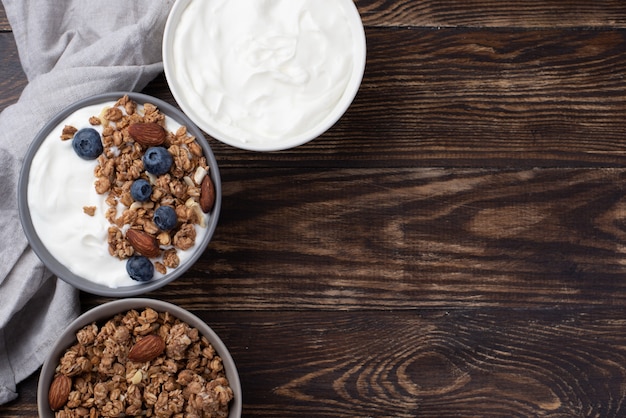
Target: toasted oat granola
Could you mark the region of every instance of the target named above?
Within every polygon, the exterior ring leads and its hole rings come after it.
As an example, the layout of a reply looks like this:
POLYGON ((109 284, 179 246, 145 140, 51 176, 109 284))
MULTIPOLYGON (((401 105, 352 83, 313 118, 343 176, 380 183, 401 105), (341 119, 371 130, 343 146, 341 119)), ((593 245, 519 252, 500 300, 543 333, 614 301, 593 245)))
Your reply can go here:
POLYGON ((56 418, 81 417, 107 417, 130 416, 163 417, 228 417, 229 405, 234 395, 224 371, 222 360, 209 341, 194 328, 167 312, 157 312, 150 307, 143 310, 131 310, 117 315, 101 326, 95 323, 85 326, 76 333, 77 342, 64 353, 54 375, 62 374, 71 378, 72 386, 67 402, 61 409, 55 412, 56 418), (165 341, 165 348, 163 353, 151 361, 133 362, 128 359, 128 353, 135 343, 147 335, 158 335, 165 341))

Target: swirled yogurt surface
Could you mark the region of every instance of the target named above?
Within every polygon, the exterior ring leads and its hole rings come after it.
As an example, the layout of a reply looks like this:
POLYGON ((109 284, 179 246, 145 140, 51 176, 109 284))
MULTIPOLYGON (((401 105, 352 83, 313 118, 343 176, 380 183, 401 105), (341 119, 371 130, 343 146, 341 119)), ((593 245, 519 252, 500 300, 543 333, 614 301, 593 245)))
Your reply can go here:
MULTIPOLYGON (((126 271, 126 262, 110 255, 108 250, 107 233, 110 224, 104 214, 108 207, 105 201, 106 195, 97 194, 94 185, 94 169, 97 164, 97 160, 86 161, 78 157, 72 147, 71 140, 62 141, 60 137, 64 126, 68 124, 77 128, 91 127, 102 133, 102 126, 92 126, 87 122, 91 116, 99 115, 104 107, 113 106, 114 102, 83 107, 71 114, 54 128, 43 141, 34 156, 31 164, 28 181, 27 199, 31 220, 38 236, 51 255, 73 273, 93 282, 113 288, 136 285, 139 283, 131 279, 126 271), (86 215, 82 209, 86 206, 97 207, 94 216, 86 215)), ((186 251, 178 250, 181 265, 192 255, 194 247, 186 251)), ((167 129, 174 132, 180 125, 172 119, 166 116, 167 129)), ((206 233, 206 229, 196 225, 196 242, 200 242, 206 233)), ((164 276, 155 271, 154 281, 164 276)))
POLYGON ((221 140, 264 146, 320 134, 337 120, 345 110, 356 92, 347 91, 354 78, 360 83, 364 62, 358 51, 365 41, 357 11, 353 10, 360 26, 355 28, 355 19, 345 7, 345 1, 329 0, 190 0, 175 25, 170 57, 167 53, 166 72, 176 100, 193 121, 210 134, 221 140))

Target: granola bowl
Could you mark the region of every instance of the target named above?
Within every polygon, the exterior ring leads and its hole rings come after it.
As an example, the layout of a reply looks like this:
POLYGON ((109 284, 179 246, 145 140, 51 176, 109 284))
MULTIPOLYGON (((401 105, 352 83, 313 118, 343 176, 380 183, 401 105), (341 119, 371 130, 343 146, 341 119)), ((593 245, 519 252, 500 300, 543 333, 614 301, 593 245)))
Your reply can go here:
POLYGON ((24 160, 18 186, 18 202, 20 219, 29 244, 52 273, 80 290, 107 297, 129 297, 147 293, 171 282, 187 271, 205 251, 216 229, 221 206, 221 183, 217 162, 202 132, 176 107, 154 97, 134 92, 112 92, 91 97, 72 104, 49 121, 34 138, 24 160))
POLYGON ((186 415, 204 416, 196 412, 202 408, 216 416, 240 417, 242 410, 242 390, 236 365, 226 346, 214 331, 197 316, 178 306, 159 300, 144 298, 127 298, 105 303, 87 311, 70 324, 53 345, 43 364, 39 377, 37 395, 39 416, 45 418, 60 416, 159 416, 163 409, 186 415), (162 344, 145 344, 153 340, 160 340, 162 344), (137 354, 139 350, 146 355, 142 358, 137 354))
POLYGON ((164 30, 163 47, 164 72, 171 91, 181 109, 203 130, 217 140, 234 147, 254 151, 280 151, 300 146, 324 134, 342 117, 351 105, 361 85, 366 63, 366 38, 359 11, 352 0, 278 0, 270 2, 251 0, 177 0, 172 7, 164 30))

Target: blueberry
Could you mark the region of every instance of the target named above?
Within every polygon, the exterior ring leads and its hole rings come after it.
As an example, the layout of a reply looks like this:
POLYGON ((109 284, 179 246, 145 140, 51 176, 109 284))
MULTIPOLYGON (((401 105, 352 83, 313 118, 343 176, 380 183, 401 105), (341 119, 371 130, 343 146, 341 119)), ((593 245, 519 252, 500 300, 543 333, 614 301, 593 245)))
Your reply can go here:
POLYGON ((92 160, 97 158, 103 151, 103 145, 99 132, 92 128, 84 128, 77 131, 74 136, 72 142, 72 147, 78 156, 86 160, 92 160))
POLYGON ((149 199, 152 192, 152 188, 150 184, 147 180, 141 178, 134 181, 131 186, 130 191, 131 195, 135 201, 141 202, 145 202, 149 199))
POLYGON ((144 167, 149 173, 156 175, 160 175, 164 174, 168 172, 173 162, 173 158, 166 148, 162 147, 149 147, 146 151, 143 157, 143 161, 144 167))
POLYGON ((151 261, 147 257, 143 256, 133 256, 128 259, 126 265, 126 269, 128 273, 133 280, 144 282, 148 281, 152 279, 154 274, 154 267, 151 261))
POLYGON ((153 218, 154 222, 161 230, 166 231, 173 229, 177 223, 177 216, 175 210, 170 206, 160 206, 155 210, 153 218))

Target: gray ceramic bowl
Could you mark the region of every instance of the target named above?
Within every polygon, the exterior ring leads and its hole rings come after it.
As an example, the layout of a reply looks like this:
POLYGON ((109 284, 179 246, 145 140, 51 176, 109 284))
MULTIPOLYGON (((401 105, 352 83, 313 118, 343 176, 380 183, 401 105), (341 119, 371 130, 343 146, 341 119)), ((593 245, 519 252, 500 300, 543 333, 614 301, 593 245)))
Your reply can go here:
POLYGON ((212 237, 216 228, 221 206, 221 181, 216 160, 203 134, 187 116, 175 107, 161 100, 144 94, 129 92, 112 92, 91 97, 73 104, 61 112, 45 125, 34 139, 26 155, 21 172, 18 187, 18 201, 20 217, 24 231, 32 248, 47 267, 56 275, 68 283, 86 292, 109 297, 126 297, 144 294, 163 286, 179 277, 192 266, 203 253, 212 237), (33 223, 28 205, 28 188, 31 165, 37 151, 47 136, 70 115, 77 110, 87 106, 114 101, 126 94, 139 104, 151 103, 157 106, 160 111, 178 123, 187 127, 188 132, 196 137, 203 150, 210 168, 210 175, 215 187, 215 204, 210 214, 204 239, 194 245, 194 253, 177 267, 161 277, 148 281, 129 286, 111 287, 88 280, 75 274, 65 265, 57 260, 46 247, 38 235, 33 223))
POLYGON ((242 390, 236 365, 227 348, 218 336, 206 323, 190 312, 175 305, 162 301, 144 298, 127 298, 106 303, 92 309, 83 314, 70 324, 66 330, 62 333, 52 348, 50 353, 45 360, 39 377, 37 393, 39 416, 43 418, 53 418, 54 414, 49 407, 48 398, 49 387, 54 376, 55 370, 64 351, 76 342, 76 331, 94 322, 102 324, 117 314, 133 309, 139 310, 148 307, 160 312, 169 312, 174 316, 199 330, 200 334, 207 338, 222 359, 226 376, 233 391, 234 397, 230 405, 229 418, 237 418, 241 416, 242 408, 242 390))

